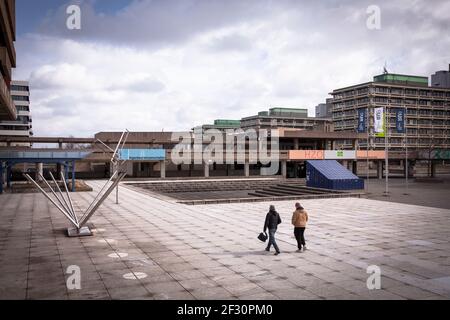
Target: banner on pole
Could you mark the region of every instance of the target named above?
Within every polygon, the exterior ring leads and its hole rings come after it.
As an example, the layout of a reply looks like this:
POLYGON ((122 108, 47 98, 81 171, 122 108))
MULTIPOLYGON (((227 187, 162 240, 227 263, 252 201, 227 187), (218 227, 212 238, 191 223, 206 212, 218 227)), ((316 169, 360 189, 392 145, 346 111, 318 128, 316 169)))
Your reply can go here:
POLYGON ((397 133, 405 133, 405 109, 401 108, 397 108, 396 111, 396 127, 397 133))
POLYGON ((385 137, 385 119, 384 108, 382 107, 376 107, 378 108, 374 108, 374 131, 376 136, 379 137, 385 137))
POLYGON ((365 133, 366 131, 366 113, 367 109, 361 108, 363 109, 358 109, 358 123, 357 132, 360 133, 365 133))

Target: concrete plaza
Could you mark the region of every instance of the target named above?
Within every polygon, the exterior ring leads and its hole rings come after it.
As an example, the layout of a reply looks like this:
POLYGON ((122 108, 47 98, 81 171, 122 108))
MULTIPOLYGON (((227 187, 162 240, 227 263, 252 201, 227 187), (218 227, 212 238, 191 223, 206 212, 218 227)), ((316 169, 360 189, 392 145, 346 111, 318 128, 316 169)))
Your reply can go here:
MULTIPOLYGON (((91 220, 95 233, 93 237, 67 238, 63 233, 69 222, 40 194, 0 194, 0 299, 446 299, 450 298, 450 210, 374 200, 349 198, 301 201, 311 217, 306 236, 309 251, 297 254, 290 221, 294 201, 269 203, 275 205, 283 220, 278 232, 278 241, 282 254, 278 256, 263 251, 265 245, 255 238, 261 230, 269 202, 192 206, 182 205, 170 200, 157 199, 120 186, 120 205, 115 204, 113 195, 108 199, 91 220), (81 289, 69 290, 66 285, 66 269, 73 264, 79 266, 81 271, 81 289), (374 264, 381 268, 381 290, 368 290, 366 267, 374 264)), ((75 206, 85 209, 102 185, 101 181, 91 181, 94 191, 73 194, 75 206)))

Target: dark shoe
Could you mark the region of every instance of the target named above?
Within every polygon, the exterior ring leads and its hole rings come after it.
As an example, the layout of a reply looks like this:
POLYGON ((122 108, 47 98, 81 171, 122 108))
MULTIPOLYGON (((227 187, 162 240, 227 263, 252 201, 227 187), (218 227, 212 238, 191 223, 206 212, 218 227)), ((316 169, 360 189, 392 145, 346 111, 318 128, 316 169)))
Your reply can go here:
POLYGON ((276 256, 280 254, 280 252, 275 252, 274 255, 276 256))
POLYGON ((269 248, 265 248, 265 251, 270 251, 270 249, 269 248))

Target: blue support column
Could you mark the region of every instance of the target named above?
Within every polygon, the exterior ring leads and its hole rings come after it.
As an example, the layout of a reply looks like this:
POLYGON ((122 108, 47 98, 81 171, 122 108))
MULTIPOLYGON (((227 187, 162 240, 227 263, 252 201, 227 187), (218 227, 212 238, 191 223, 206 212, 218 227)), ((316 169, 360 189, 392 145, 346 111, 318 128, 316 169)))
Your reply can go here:
POLYGON ((75 161, 72 161, 72 192, 75 192, 76 191, 75 186, 75 161))
POLYGON ((12 163, 11 165, 8 161, 6 164, 6 175, 7 175, 6 179, 7 183, 7 187, 10 188, 11 186, 11 171, 12 163))
POLYGON ((0 161, 0 194, 4 193, 3 192, 3 185, 4 181, 3 180, 3 162, 0 161))
POLYGON ((66 161, 64 164, 64 176, 66 181, 68 181, 68 176, 69 178, 68 171, 69 171, 68 164, 66 161))

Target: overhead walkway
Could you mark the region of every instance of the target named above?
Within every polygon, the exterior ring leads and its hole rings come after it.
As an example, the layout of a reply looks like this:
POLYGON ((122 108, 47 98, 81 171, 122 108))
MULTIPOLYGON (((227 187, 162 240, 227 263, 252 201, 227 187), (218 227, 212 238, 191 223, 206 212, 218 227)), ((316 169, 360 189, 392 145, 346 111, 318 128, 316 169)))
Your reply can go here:
POLYGON ((12 167, 17 164, 24 163, 32 163, 36 164, 36 172, 39 172, 42 177, 43 164, 57 164, 64 166, 64 173, 67 180, 69 175, 69 170, 71 170, 72 186, 72 191, 75 191, 75 161, 83 159, 90 154, 90 151, 68 151, 40 150, 38 151, 0 151, 0 194, 3 193, 4 177, 4 172, 6 172, 6 184, 10 188, 11 180, 12 167))

